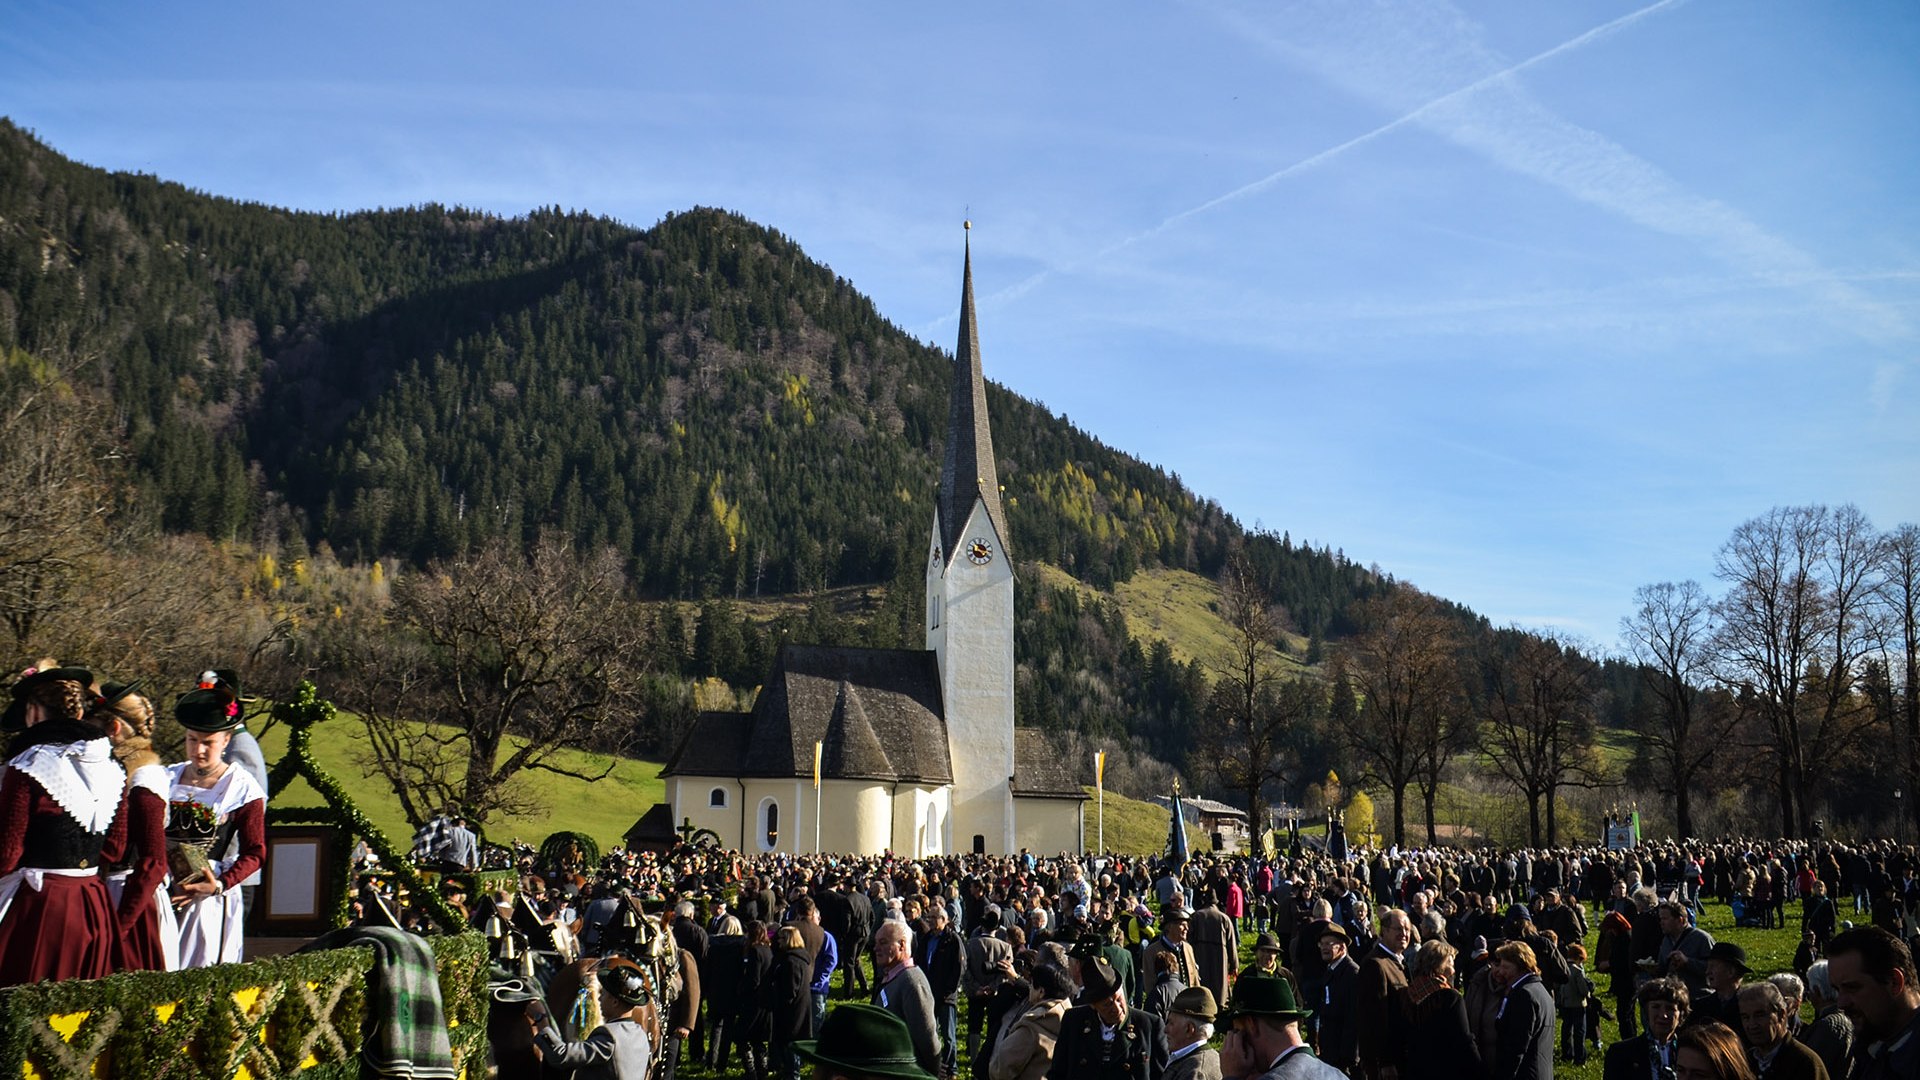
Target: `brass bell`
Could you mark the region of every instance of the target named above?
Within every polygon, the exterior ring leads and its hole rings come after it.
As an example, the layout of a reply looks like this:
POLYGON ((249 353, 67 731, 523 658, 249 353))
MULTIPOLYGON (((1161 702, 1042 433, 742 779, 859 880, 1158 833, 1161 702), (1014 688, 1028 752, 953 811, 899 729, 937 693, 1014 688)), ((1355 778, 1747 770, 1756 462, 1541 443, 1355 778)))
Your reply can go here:
POLYGON ((509 961, 519 958, 523 951, 520 942, 520 936, 516 933, 508 933, 499 942, 498 960, 509 961))
POLYGON ((499 941, 504 935, 506 930, 504 922, 499 915, 497 906, 492 907, 484 925, 484 934, 491 941, 499 941))
POLYGON ((625 929, 637 929, 640 924, 637 914, 631 903, 623 905, 619 925, 625 929))

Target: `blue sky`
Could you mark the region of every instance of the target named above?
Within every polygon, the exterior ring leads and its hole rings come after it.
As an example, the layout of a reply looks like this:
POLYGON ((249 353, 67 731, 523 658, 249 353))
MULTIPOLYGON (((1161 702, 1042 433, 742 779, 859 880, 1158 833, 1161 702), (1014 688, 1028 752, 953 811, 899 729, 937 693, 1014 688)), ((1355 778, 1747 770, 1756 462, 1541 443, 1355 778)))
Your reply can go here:
POLYGON ((1371 3, 1005 4, 960 13, 893 4, 164 5, 13 0, 0 27, 0 109, 65 154, 105 167, 147 171, 219 194, 314 210, 450 202, 510 214, 553 203, 645 225, 693 204, 734 208, 793 237, 913 334, 952 347, 962 218, 971 216, 987 374, 1118 446, 1167 467, 1243 520, 1335 547, 1503 622, 1560 627, 1609 649, 1638 584, 1712 576, 1713 553, 1738 523, 1780 504, 1855 502, 1882 528, 1920 517, 1920 7, 1909 0, 1371 3))

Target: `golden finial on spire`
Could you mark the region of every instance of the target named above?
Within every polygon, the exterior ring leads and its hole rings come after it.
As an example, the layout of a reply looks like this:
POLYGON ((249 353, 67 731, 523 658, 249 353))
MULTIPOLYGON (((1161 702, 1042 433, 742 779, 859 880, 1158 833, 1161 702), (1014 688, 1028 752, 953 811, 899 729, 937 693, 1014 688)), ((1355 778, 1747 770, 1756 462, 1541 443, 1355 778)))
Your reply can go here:
POLYGON ((971 225, 970 219, 965 219, 967 220, 963 220, 963 230, 970 231, 971 225))

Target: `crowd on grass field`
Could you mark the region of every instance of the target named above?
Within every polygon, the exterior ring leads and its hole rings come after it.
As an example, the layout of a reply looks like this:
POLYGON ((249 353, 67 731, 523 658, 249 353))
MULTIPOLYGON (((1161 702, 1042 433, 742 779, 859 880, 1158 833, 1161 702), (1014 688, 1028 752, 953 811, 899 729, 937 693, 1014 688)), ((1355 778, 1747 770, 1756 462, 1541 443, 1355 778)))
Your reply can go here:
MULTIPOLYGON (((1725 841, 1543 851, 1362 850, 1343 860, 1297 846, 1281 857, 1204 855, 1182 864, 1125 856, 755 856, 686 846, 664 855, 613 850, 596 869, 525 867, 519 896, 453 897, 480 926, 499 909, 540 925, 542 944, 563 958, 623 951, 623 912, 649 912, 672 938, 681 989, 655 1046, 626 1034, 624 1069, 608 1048, 599 1075, 637 1076, 636 1059, 669 1080, 698 1064, 710 1076, 987 1077, 993 1080, 1345 1076, 1384 1080, 1542 1080, 1600 1054, 1605 1080, 1920 1077, 1920 989, 1912 957, 1920 860, 1893 842, 1725 841), (1724 905, 1735 925, 1802 930, 1788 970, 1755 970, 1741 945, 1717 940, 1697 923, 1707 904, 1724 905)), ((535 1025, 556 1048, 566 1044, 542 1009, 535 1025)), ((570 1034, 610 1042, 614 1025, 570 1034)))

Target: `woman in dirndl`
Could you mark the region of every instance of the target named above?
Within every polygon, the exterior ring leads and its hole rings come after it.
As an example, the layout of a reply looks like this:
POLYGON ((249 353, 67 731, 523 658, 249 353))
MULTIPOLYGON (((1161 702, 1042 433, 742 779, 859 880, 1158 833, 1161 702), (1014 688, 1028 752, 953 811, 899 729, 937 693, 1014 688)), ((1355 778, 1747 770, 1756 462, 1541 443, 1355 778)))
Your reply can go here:
POLYGON ((165 833, 172 779, 150 745, 155 717, 150 701, 136 692, 137 684, 105 683, 95 710, 113 745, 113 754, 127 773, 128 844, 125 858, 107 868, 107 882, 122 930, 116 942, 115 970, 174 970, 178 968, 179 929, 167 891, 168 867, 165 833))
POLYGON ((266 794, 246 770, 226 762, 223 756, 234 730, 242 724, 238 696, 228 683, 203 684, 179 698, 174 715, 185 730, 187 761, 168 767, 171 781, 167 836, 170 846, 198 847, 205 853, 207 866, 185 873, 180 860, 174 860, 173 904, 180 920, 179 964, 183 969, 242 960, 243 898, 239 887, 261 868, 265 852, 264 814, 266 794))
POLYGON ((116 927, 111 899, 99 869, 102 863, 120 858, 125 845, 124 774, 113 758, 105 734, 88 714, 94 698, 90 671, 45 661, 15 684, 1 727, 16 732, 0 782, 0 985, 16 985, 49 979, 100 978, 111 972, 116 927))

